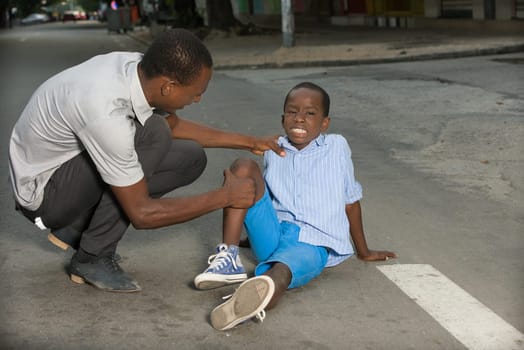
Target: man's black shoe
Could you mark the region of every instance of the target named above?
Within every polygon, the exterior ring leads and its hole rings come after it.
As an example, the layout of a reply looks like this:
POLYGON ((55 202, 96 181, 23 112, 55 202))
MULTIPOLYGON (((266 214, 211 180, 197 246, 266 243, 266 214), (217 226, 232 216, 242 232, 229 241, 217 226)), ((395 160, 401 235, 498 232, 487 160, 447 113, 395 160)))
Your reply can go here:
POLYGON ((137 292, 141 290, 141 288, 135 280, 124 272, 115 260, 113 256, 109 256, 97 257, 88 262, 83 263, 77 260, 77 254, 75 253, 71 259, 70 270, 70 277, 72 281, 79 284, 88 283, 102 290, 116 292, 137 292))

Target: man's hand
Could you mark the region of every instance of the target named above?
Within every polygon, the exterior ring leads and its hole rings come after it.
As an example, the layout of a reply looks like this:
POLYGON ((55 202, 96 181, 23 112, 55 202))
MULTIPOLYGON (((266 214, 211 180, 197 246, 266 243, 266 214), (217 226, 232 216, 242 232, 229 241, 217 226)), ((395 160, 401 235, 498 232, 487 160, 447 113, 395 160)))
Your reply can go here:
POLYGON ((364 255, 358 255, 358 258, 365 261, 385 261, 389 259, 390 258, 396 258, 397 256, 395 253, 387 251, 378 251, 368 250, 368 254, 364 255))
POLYGON ((250 151, 256 155, 263 155, 264 151, 268 150, 272 150, 281 157, 285 156, 285 152, 278 144, 278 139, 279 135, 274 136, 264 137, 255 137, 254 147, 250 151))
POLYGON ((224 181, 223 188, 227 191, 230 205, 230 207, 239 209, 248 208, 254 205, 255 201, 255 183, 253 179, 249 178, 243 178, 235 176, 228 168, 224 172, 224 181))

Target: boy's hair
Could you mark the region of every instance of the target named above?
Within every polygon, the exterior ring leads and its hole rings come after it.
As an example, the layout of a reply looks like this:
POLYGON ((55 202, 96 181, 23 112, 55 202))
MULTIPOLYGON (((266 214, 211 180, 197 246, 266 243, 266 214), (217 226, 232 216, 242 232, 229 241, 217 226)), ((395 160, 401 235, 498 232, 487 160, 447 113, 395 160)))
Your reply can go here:
POLYGON ((154 78, 160 76, 166 76, 176 81, 181 85, 186 86, 192 83, 199 75, 203 67, 211 68, 213 64, 211 54, 199 38, 189 31, 182 29, 170 29, 159 33, 144 55, 140 64, 140 66, 147 78, 154 78))
POLYGON ((313 83, 309 82, 302 82, 290 89, 285 98, 284 103, 284 110, 288 101, 289 95, 294 91, 301 88, 304 88, 312 90, 319 92, 322 96, 322 107, 324 116, 329 116, 330 104, 330 98, 327 92, 321 87, 313 83))

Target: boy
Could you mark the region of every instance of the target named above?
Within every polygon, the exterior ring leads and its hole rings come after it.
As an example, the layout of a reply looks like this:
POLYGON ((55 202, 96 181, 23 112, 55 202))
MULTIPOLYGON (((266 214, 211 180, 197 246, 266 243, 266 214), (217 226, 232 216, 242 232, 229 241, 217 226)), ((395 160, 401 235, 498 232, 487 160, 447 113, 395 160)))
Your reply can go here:
POLYGON ((287 289, 302 286, 320 274, 324 267, 334 266, 349 258, 354 252, 348 235, 349 231, 359 258, 366 261, 385 260, 396 257, 395 253, 387 251, 375 251, 368 249, 363 230, 360 203, 362 192, 360 184, 355 180, 350 148, 343 136, 334 134, 323 134, 329 127, 329 97, 325 90, 313 83, 305 82, 292 87, 285 99, 282 123, 286 136, 279 139, 279 144, 286 152, 284 158, 265 151, 265 166, 263 174, 255 162, 248 159, 238 159, 231 166, 232 173, 241 178, 251 178, 255 183, 256 203, 249 209, 224 208, 223 243, 217 247, 217 254, 210 257, 208 269, 194 279, 197 289, 207 289, 243 281, 229 300, 215 308, 211 313, 211 323, 217 330, 225 330, 255 316, 261 320, 265 317, 265 309, 273 308, 287 289), (244 223, 253 252, 259 263, 255 270, 256 277, 248 279, 238 255, 238 246, 242 229, 244 223))

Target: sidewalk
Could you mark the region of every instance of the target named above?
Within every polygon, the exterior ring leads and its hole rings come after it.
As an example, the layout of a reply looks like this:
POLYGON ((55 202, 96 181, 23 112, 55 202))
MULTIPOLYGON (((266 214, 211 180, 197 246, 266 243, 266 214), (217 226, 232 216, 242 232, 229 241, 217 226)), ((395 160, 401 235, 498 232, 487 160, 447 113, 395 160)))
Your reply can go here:
MULTIPOLYGON (((312 24, 297 26, 295 36, 295 46, 291 48, 282 48, 282 38, 278 27, 273 24, 271 30, 266 30, 266 34, 242 36, 213 31, 203 39, 213 56, 215 69, 274 68, 349 65, 449 58, 508 53, 524 51, 524 32, 521 25, 515 32, 465 28, 466 29, 439 27, 430 29, 400 28, 383 28, 360 26, 334 26, 323 24, 312 24)), ((152 31, 148 28, 138 28, 134 31, 128 32, 130 36, 146 44, 152 40, 152 31)))

